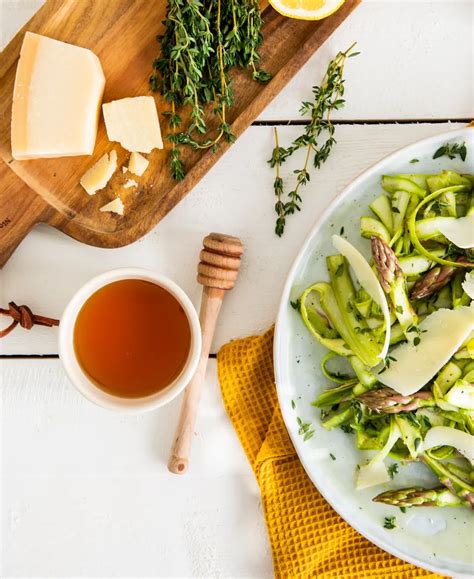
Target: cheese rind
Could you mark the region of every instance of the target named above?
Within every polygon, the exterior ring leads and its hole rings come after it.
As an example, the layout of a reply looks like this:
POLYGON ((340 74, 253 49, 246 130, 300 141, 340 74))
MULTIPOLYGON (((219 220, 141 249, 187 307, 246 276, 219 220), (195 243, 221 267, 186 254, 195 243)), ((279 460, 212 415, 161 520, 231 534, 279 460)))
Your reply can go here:
POLYGON ((116 198, 99 209, 102 212, 110 212, 115 213, 119 215, 124 215, 124 206, 122 201, 120 198, 116 198))
POLYGON ((90 167, 82 177, 80 183, 89 195, 94 195, 96 192, 105 187, 111 178, 117 167, 117 154, 115 150, 112 150, 109 154, 105 153, 92 167, 90 167))
POLYGON ((109 140, 119 142, 123 148, 131 152, 149 153, 155 148, 163 149, 163 144, 157 110, 154 98, 142 96, 122 99, 103 104, 103 113, 109 140))
POLYGON ((15 81, 12 110, 11 139, 13 157, 18 160, 69 156, 88 155, 92 154, 95 146, 100 105, 105 84, 105 78, 98 57, 90 50, 62 42, 30 32, 26 32, 21 50, 15 81))
POLYGON ((128 170, 132 173, 138 176, 142 176, 148 167, 149 161, 139 153, 135 152, 132 152, 129 162, 128 170))

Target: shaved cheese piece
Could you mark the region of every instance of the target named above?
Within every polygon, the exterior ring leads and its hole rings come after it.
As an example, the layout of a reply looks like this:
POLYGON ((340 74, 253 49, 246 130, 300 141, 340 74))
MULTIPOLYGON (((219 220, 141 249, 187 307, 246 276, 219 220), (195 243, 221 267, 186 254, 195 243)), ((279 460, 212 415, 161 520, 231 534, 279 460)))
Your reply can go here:
POLYGON ((135 180, 131 179, 128 179, 126 183, 122 186, 126 189, 138 186, 138 184, 135 180))
POLYGON ((80 183, 89 195, 93 195, 98 191, 106 186, 115 171, 117 167, 117 154, 115 150, 112 150, 109 154, 105 154, 91 167, 86 172, 81 178, 80 183))
POLYGON ((462 287, 464 291, 470 298, 474 300, 474 271, 469 271, 466 275, 464 280, 462 284, 462 287))
POLYGON ((383 346, 379 356, 382 360, 386 357, 390 343, 391 328, 390 317, 390 313, 384 292, 375 274, 364 257, 353 245, 343 238, 337 235, 333 235, 332 240, 334 246, 348 261, 360 284, 367 292, 373 300, 381 309, 384 317, 385 325, 385 338, 383 346))
POLYGON ((474 248, 474 212, 473 214, 458 218, 445 223, 441 223, 438 229, 446 238, 459 248, 467 249, 474 248))
POLYGON ((139 153, 135 152, 132 152, 130 159, 128 168, 130 172, 138 176, 142 176, 146 170, 149 164, 149 161, 139 153))
POLYGON ((468 410, 474 410, 474 385, 466 380, 458 380, 445 396, 448 403, 456 407, 468 410))
POLYGON ((390 479, 385 463, 379 461, 374 463, 369 463, 365 465, 361 465, 357 472, 356 481, 356 490, 360 490, 388 482, 390 479))
POLYGON ((125 174, 127 172, 128 168, 124 166, 122 166, 122 173, 125 174))
POLYGON ((428 383, 435 375, 450 359, 466 340, 474 328, 474 307, 462 306, 453 310, 443 309, 434 312, 425 318, 419 325, 420 333, 420 340, 417 346, 412 343, 403 343, 390 352, 394 359, 387 368, 379 373, 377 377, 380 382, 392 388, 402 395, 409 395, 415 393, 428 383))
POLYGON ((474 436, 462 431, 452 428, 444 426, 438 426, 430 429, 427 433, 424 440, 424 450, 439 446, 449 446, 455 448, 469 460, 474 465, 474 436))
POLYGON ((117 100, 103 105, 103 113, 108 137, 110 141, 118 141, 127 151, 134 152, 150 153, 155 148, 163 149, 163 144, 156 105, 154 98, 150 96, 142 96, 117 100))
POLYGON ((124 207, 123 203, 120 198, 117 198, 100 208, 101 213, 102 212, 111 212, 115 213, 119 215, 124 215, 124 207))

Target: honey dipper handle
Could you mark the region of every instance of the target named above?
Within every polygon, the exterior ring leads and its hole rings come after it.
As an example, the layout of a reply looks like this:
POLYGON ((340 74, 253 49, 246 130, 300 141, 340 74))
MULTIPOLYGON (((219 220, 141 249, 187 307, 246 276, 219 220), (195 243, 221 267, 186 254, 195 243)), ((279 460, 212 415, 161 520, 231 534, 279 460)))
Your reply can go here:
POLYGON ((169 471, 175 474, 183 474, 187 471, 192 441, 197 410, 204 383, 209 354, 216 324, 224 296, 225 290, 211 287, 204 287, 200 313, 200 320, 202 332, 202 349, 197 371, 185 390, 182 402, 180 415, 175 437, 168 464, 169 471))

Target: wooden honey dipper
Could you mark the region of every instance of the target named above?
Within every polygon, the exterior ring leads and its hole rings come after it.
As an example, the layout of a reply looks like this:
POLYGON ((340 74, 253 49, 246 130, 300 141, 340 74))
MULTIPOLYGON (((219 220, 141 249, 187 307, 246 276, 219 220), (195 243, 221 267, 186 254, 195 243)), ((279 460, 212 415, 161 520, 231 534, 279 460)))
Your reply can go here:
POLYGON ((233 288, 237 277, 244 248, 239 238, 217 233, 212 233, 204 238, 198 268, 197 281, 204 286, 203 291, 200 312, 200 320, 202 335, 202 349, 197 371, 185 390, 182 402, 180 415, 168 464, 169 471, 176 474, 183 474, 187 472, 197 410, 203 387, 209 355, 217 321, 225 293, 233 288))

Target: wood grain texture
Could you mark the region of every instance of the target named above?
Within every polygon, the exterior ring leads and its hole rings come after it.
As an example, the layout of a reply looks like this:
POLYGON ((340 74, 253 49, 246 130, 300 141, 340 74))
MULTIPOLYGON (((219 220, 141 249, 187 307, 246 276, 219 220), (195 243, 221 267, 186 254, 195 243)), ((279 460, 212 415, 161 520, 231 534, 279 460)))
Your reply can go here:
MULTIPOLYGON (((188 170, 185 180, 178 184, 171 179, 167 166, 167 151, 153 151, 149 156, 151 165, 134 190, 122 190, 126 178, 119 169, 105 189, 90 198, 79 184, 80 177, 100 156, 114 148, 118 151, 119 165, 126 163, 129 154, 117 144, 109 142, 101 118, 94 156, 18 161, 11 157, 10 136, 11 101, 18 56, 25 30, 29 30, 92 49, 100 58, 106 78, 104 102, 128 96, 149 94, 148 80, 152 62, 158 53, 155 36, 162 32, 166 3, 143 0, 49 0, 15 37, 0 56, 0 156, 18 176, 54 210, 37 214, 36 203, 31 204, 31 222, 44 221, 85 243, 102 247, 117 247, 131 243, 146 233, 186 195, 229 147, 224 143, 216 154, 209 151, 187 151, 183 157, 188 170), (120 193, 126 209, 123 217, 99 212, 100 207, 120 193)), ((228 119, 234 133, 239 136, 355 7, 361 0, 347 0, 342 8, 329 18, 318 22, 303 22, 282 17, 263 1, 264 31, 265 42, 261 49, 262 67, 274 74, 272 81, 266 85, 253 82, 248 71, 239 71, 232 77, 236 103, 229 112, 228 119)), ((23 235, 21 227, 16 227, 0 240, 0 267, 9 256, 6 246, 15 247, 23 235)), ((155 96, 159 111, 167 110, 159 96, 155 96)), ((12 200, 13 204, 22 203, 22 190, 12 200)), ((211 130, 216 126, 210 121, 209 126, 211 130)))

